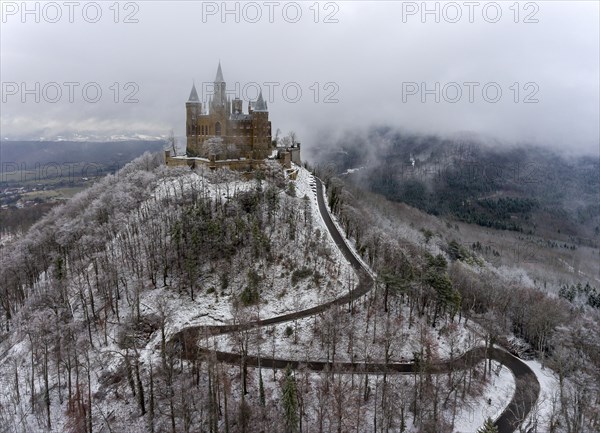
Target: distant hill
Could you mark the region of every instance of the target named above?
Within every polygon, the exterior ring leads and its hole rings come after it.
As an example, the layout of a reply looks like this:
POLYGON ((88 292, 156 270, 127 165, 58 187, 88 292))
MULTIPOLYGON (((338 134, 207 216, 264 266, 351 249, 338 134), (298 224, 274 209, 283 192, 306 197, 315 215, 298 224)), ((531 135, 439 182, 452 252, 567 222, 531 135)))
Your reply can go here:
POLYGON ((157 153, 164 148, 165 142, 158 140, 129 140, 102 142, 62 141, 7 141, 0 141, 0 205, 2 209, 0 216, 0 225, 2 234, 20 232, 25 230, 53 206, 59 202, 88 187, 91 183, 109 173, 114 173, 131 161, 146 152, 157 153))
POLYGON ((154 152, 161 151, 165 145, 165 141, 155 140, 126 140, 122 141, 100 142, 54 141, 1 141, 0 146, 0 158, 3 163, 15 162, 20 164, 25 163, 28 167, 36 164, 85 162, 106 165, 117 164, 122 165, 132 160, 147 151, 154 152))
POLYGON ((442 216, 493 228, 542 235, 561 233, 588 239, 598 236, 600 229, 600 163, 597 156, 564 156, 544 148, 526 145, 509 147, 498 143, 482 143, 472 139, 447 139, 434 136, 419 136, 406 134, 389 128, 374 128, 364 133, 351 133, 331 143, 320 144, 319 160, 333 167, 338 174, 345 174, 350 181, 395 201, 403 202, 434 215, 442 216))

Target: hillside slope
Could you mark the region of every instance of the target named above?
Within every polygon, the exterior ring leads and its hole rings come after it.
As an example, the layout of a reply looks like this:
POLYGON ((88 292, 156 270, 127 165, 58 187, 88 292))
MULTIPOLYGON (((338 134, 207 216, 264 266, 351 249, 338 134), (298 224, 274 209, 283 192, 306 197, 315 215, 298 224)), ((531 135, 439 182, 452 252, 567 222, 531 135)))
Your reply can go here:
MULTIPOLYGON (((263 318, 324 303, 347 292, 347 287, 357 283, 357 276, 334 245, 315 210, 316 202, 308 198, 306 178, 294 183, 286 180, 279 166, 269 168, 257 178, 247 180, 234 172, 197 173, 182 169, 166 170, 157 158, 147 155, 128 165, 115 176, 109 176, 44 217, 25 236, 2 250, 2 327, 0 365, 3 389, 10 390, 1 403, 0 424, 32 432, 51 424, 53 431, 67 431, 78 418, 68 410, 65 417, 64 401, 75 406, 83 404, 81 382, 87 382, 93 393, 103 395, 114 388, 104 381, 124 368, 123 361, 148 364, 156 353, 154 349, 182 327, 194 324, 219 324, 250 320, 250 316, 263 318), (82 367, 91 374, 84 380, 82 367), (296 195, 295 184, 301 187, 296 195)), ((99 408, 94 419, 115 409, 99 408)), ((94 404, 108 403, 102 396, 94 404)))
POLYGON ((386 127, 380 127, 362 131, 351 131, 341 138, 328 143, 320 143, 319 159, 322 165, 330 164, 338 174, 345 173, 349 180, 364 188, 383 195, 390 200, 406 203, 432 214, 486 227, 532 234, 586 246, 598 246, 600 233, 600 161, 597 155, 571 155, 525 144, 509 145, 505 143, 487 142, 471 137, 450 138, 414 135, 386 127))
MULTIPOLYGON (((316 189, 306 169, 296 169, 296 182, 286 178, 278 165, 247 177, 231 172, 192 172, 187 169, 165 169, 158 158, 146 155, 54 210, 23 237, 2 250, 0 281, 3 332, 0 338, 0 382, 5 392, 0 399, 0 431, 212 431, 250 432, 288 430, 293 424, 301 431, 371 431, 374 421, 392 431, 425 432, 475 430, 485 419, 472 416, 473 408, 494 419, 504 409, 516 387, 503 365, 476 359, 465 367, 458 360, 464 352, 482 353, 492 337, 503 335, 491 322, 505 320, 487 309, 487 292, 463 283, 466 278, 499 278, 493 289, 501 300, 508 294, 504 276, 476 255, 458 259, 441 238, 423 243, 423 233, 398 220, 368 196, 352 199, 332 181, 328 180, 329 207, 338 214, 338 224, 364 261, 375 268, 379 276, 371 291, 362 291, 357 274, 338 249, 317 210, 316 189), (263 322, 349 295, 356 289, 360 294, 303 319, 259 328, 243 324, 263 322), (342 365, 359 361, 378 367, 369 374, 347 375, 342 365), (406 367, 414 377, 395 376, 386 368, 399 362, 412 361, 406 367), (298 360, 295 373, 271 361, 276 355, 298 360), (328 361, 317 374, 301 364, 318 359, 328 361), (268 356, 274 369, 267 379, 260 359, 268 356), (212 331, 229 327, 233 331, 216 338, 212 331), (223 358, 222 348, 236 352, 223 358), (483 319, 484 327, 469 318, 483 319)), ((508 314, 522 329, 524 335, 543 349, 553 329, 537 329, 538 321, 518 322, 511 303, 508 314)), ((536 408, 531 422, 548 422, 549 410, 536 408)), ((532 296, 525 288, 517 288, 520 298, 532 296)), ((554 308, 555 304, 542 298, 538 303, 554 308)), ((531 401, 515 395, 513 401, 531 401)))

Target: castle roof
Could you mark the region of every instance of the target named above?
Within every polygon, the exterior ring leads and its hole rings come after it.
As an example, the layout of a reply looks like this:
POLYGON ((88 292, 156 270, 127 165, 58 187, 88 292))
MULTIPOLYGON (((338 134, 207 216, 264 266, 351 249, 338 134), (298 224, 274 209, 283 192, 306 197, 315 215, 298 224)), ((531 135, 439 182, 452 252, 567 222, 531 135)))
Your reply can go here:
POLYGON ((193 84, 190 95, 188 101, 189 102, 199 102, 199 98, 195 87, 195 84, 193 84))
POLYGON ((252 118, 252 116, 248 114, 238 113, 231 113, 230 116, 230 120, 237 120, 235 121, 244 120, 251 120, 252 118))
POLYGON ((214 82, 217 83, 217 82, 220 83, 224 82, 220 61, 219 62, 216 77, 214 82))
POLYGON ((254 106, 254 111, 267 111, 267 105, 263 98, 262 93, 262 89, 259 94, 258 100, 257 100, 255 108, 254 106))

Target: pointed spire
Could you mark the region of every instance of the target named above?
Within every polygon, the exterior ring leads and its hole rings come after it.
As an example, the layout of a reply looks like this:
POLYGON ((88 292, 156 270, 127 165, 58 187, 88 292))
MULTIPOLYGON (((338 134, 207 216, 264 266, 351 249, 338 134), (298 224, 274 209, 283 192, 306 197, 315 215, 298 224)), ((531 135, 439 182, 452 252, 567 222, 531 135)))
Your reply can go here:
POLYGON ((253 110, 256 111, 267 111, 267 105, 263 98, 262 93, 262 89, 259 94, 258 100, 257 100, 255 109, 253 110))
POLYGON ((217 82, 219 83, 224 82, 220 61, 219 62, 216 77, 214 82, 217 83, 217 82))
POLYGON ((193 84, 190 95, 188 101, 189 102, 199 102, 199 98, 195 87, 195 83, 193 83, 193 84))

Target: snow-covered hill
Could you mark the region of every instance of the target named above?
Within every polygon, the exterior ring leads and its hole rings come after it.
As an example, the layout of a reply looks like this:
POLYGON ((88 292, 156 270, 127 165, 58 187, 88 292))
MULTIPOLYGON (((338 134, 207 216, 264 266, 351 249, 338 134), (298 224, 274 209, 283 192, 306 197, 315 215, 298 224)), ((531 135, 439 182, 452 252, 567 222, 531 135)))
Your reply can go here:
MULTIPOLYGON (((474 347, 483 346, 491 330, 464 318, 463 313, 486 320, 492 317, 468 309, 479 295, 476 283, 463 288, 464 279, 496 274, 474 256, 464 263, 455 261, 441 237, 423 243, 423 232, 374 207, 368 225, 356 203, 330 183, 327 200, 337 214, 335 223, 362 262, 376 268, 374 288, 358 300, 300 319, 263 327, 242 327, 219 337, 209 334, 210 326, 240 325, 311 308, 346 295, 360 279, 339 250, 319 212, 314 179, 307 169, 297 167, 288 175, 276 163, 252 175, 226 171, 191 171, 186 168, 166 169, 157 156, 145 155, 57 208, 24 235, 1 251, 0 286, 0 388, 0 432, 192 431, 231 432, 285 431, 293 414, 299 431, 373 431, 374 422, 392 432, 475 431, 486 417, 496 417, 508 403, 516 386, 508 370, 485 362, 436 374, 428 367, 452 360, 474 347), (335 369, 336 362, 416 362, 422 369, 417 375, 349 374, 335 369), (295 373, 216 362, 216 349, 246 356, 276 357, 301 361, 295 373), (302 361, 335 361, 326 372, 314 372, 302 367, 302 361), (188 329, 205 330, 189 338, 188 329)), ((545 423, 555 413, 549 405, 536 409, 536 422, 545 423)), ((549 399, 556 382, 550 374, 542 385, 549 399)))

